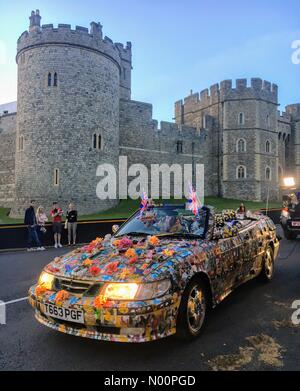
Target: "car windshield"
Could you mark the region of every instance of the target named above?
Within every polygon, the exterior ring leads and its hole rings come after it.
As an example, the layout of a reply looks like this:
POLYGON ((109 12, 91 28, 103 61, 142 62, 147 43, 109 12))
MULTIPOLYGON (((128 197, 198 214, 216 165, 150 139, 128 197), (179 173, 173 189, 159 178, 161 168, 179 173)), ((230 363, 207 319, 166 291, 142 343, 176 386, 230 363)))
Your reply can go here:
POLYGON ((148 207, 146 211, 141 212, 139 211, 121 227, 115 236, 118 237, 125 235, 154 235, 161 236, 165 235, 197 237, 204 238, 208 228, 209 214, 209 209, 205 207, 200 209, 198 216, 195 216, 191 211, 187 210, 182 206, 171 205, 158 207, 154 206, 148 207))

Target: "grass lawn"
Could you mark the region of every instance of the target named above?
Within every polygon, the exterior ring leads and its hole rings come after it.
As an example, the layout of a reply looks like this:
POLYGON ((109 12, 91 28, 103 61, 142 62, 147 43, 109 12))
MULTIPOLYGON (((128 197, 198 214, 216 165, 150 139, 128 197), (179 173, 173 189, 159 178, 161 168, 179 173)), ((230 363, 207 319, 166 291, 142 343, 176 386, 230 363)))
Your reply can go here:
MULTIPOLYGON (((118 206, 103 212, 96 213, 88 215, 79 216, 79 220, 92 220, 103 219, 126 218, 132 214, 139 207, 140 201, 128 199, 129 200, 121 200, 118 206)), ((226 199, 215 197, 205 197, 205 204, 213 206, 219 211, 223 209, 237 209, 240 203, 240 200, 230 199, 226 199)), ((22 223, 24 219, 13 219, 8 216, 9 209, 5 208, 0 208, 0 224, 7 224, 22 223)), ((245 201, 246 208, 252 210, 258 210, 266 206, 265 202, 259 202, 245 201)), ((269 202, 269 208, 281 208, 281 202, 269 202)), ((176 200, 172 199, 165 202, 170 203, 184 203, 187 201, 185 199, 181 200, 176 200)))

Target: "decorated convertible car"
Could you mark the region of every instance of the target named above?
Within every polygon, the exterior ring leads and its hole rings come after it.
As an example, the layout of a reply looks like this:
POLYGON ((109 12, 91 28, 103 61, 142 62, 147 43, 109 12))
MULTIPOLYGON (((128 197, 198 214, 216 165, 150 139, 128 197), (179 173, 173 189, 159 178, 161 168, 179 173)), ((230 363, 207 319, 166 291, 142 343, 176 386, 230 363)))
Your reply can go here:
POLYGON ((234 211, 226 211, 214 215, 208 207, 203 207, 195 214, 181 206, 173 205, 158 206, 148 205, 142 211, 138 211, 112 235, 96 239, 87 245, 55 259, 45 267, 39 278, 38 283, 29 289, 29 302, 35 310, 36 320, 53 329, 73 335, 109 341, 132 342, 144 342, 154 340, 175 334, 186 339, 197 337, 202 330, 210 307, 214 307, 239 285, 257 276, 266 281, 273 279, 274 261, 279 251, 279 242, 276 235, 276 227, 269 218, 261 215, 236 215, 234 211))

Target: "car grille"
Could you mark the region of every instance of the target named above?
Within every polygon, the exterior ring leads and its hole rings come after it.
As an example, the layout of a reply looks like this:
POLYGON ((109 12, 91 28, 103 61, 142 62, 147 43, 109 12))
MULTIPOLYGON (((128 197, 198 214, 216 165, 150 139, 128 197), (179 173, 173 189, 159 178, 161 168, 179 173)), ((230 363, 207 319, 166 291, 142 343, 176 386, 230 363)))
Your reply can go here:
POLYGON ((76 280, 61 278, 55 278, 54 285, 56 290, 64 290, 70 292, 74 294, 82 295, 83 294, 90 289, 93 284, 93 282, 78 281, 76 280))

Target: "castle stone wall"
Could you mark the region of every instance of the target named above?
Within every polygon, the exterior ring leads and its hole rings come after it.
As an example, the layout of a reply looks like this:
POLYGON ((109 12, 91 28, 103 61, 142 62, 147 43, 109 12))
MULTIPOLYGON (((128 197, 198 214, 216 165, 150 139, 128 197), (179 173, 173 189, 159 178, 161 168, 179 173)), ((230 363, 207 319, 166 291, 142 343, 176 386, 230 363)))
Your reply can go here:
POLYGON ((11 207, 14 200, 15 180, 15 159, 16 137, 16 113, 0 116, 0 205, 3 207, 11 207))
POLYGON ((187 126, 180 126, 176 124, 167 122, 162 122, 158 128, 158 123, 152 119, 152 106, 143 102, 129 101, 121 101, 120 110, 120 155, 124 155, 128 156, 128 164, 145 164, 150 169, 151 164, 167 164, 170 166, 173 164, 179 164, 183 167, 184 164, 205 164, 205 195, 211 195, 215 186, 212 174, 211 159, 208 148, 211 141, 204 130, 200 131, 195 128, 187 126), (181 141, 183 148, 182 153, 177 153, 176 145, 177 141, 181 141))

